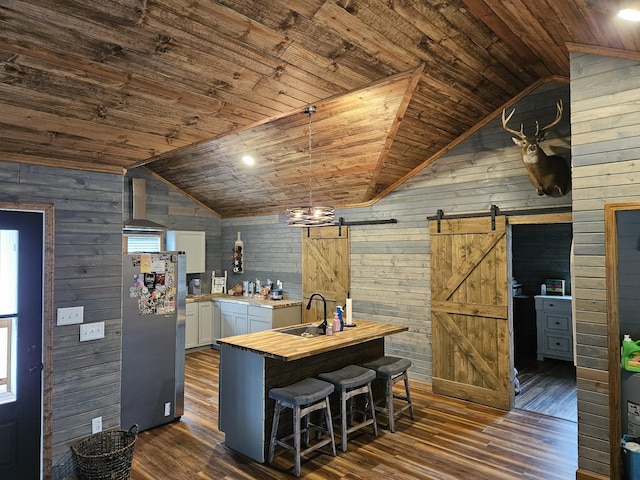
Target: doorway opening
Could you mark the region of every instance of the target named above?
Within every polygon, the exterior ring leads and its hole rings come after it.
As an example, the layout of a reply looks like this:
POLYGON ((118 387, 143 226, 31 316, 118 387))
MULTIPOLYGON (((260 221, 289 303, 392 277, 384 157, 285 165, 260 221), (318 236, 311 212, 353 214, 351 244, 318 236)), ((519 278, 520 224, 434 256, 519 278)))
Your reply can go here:
POLYGON ((576 371, 573 359, 574 332, 571 311, 571 260, 572 226, 570 222, 557 223, 529 223, 512 225, 512 281, 514 285, 513 308, 514 360, 520 390, 515 399, 516 408, 577 422, 577 400, 576 371), (549 279, 564 280, 565 292, 563 297, 542 296, 542 286, 549 279), (544 311, 544 304, 560 309, 557 313, 544 311))
POLYGON ((627 371, 620 368, 621 362, 620 347, 623 334, 637 335, 635 316, 637 304, 637 293, 638 275, 636 274, 640 247, 640 202, 605 203, 605 270, 607 297, 607 346, 609 361, 608 365, 609 383, 609 425, 611 478, 620 478, 622 470, 622 457, 620 453, 620 443, 623 433, 629 432, 634 422, 629 416, 623 417, 622 412, 628 409, 630 401, 634 401, 637 395, 633 377, 627 371))

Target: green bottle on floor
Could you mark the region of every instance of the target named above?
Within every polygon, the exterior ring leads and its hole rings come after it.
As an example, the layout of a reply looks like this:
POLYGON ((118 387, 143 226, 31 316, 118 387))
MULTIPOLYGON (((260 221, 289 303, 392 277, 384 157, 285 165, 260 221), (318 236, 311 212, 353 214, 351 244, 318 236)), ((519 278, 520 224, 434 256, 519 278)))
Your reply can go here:
POLYGON ((640 341, 633 341, 629 335, 625 335, 622 343, 621 358, 622 367, 628 371, 636 372, 640 372, 640 341))

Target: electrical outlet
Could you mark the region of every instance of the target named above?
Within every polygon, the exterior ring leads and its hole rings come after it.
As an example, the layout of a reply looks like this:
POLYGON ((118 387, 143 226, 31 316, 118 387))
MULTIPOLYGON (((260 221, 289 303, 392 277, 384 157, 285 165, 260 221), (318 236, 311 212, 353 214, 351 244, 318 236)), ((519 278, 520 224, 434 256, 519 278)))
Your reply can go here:
POLYGON ((73 307, 58 308, 57 313, 57 326, 64 325, 79 324, 83 323, 83 306, 79 306, 73 307))
POLYGON ((171 413, 171 402, 166 402, 164 406, 164 415, 165 417, 170 415, 171 413))
POLYGON ((100 339, 104 338, 104 322, 96 322, 92 323, 84 324, 80 326, 80 341, 84 341, 100 339))
POLYGON ((92 434, 98 433, 102 431, 102 417, 97 417, 92 419, 92 434))

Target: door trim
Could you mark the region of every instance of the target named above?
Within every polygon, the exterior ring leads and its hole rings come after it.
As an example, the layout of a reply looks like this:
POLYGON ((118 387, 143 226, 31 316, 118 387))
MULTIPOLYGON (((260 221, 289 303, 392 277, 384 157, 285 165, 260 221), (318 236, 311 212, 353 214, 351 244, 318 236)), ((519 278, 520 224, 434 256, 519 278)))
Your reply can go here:
POLYGON ((52 363, 53 357, 53 328, 55 321, 53 305, 54 279, 55 213, 53 204, 21 202, 0 202, 0 209, 5 210, 35 212, 43 213, 44 227, 43 237, 44 253, 44 267, 43 290, 44 295, 43 312, 43 370, 42 399, 43 404, 42 419, 43 438, 42 451, 42 471, 44 479, 52 477, 53 448, 52 444, 53 432, 53 398, 52 377, 53 367, 52 363))
POLYGON ((617 272, 618 256, 617 222, 616 213, 620 211, 640 210, 640 202, 630 202, 608 203, 604 205, 605 241, 605 268, 606 294, 607 305, 606 309, 607 321, 608 379, 610 460, 610 478, 620 478, 622 470, 619 439, 622 438, 620 386, 620 348, 619 337, 620 333, 619 320, 619 288, 617 272))

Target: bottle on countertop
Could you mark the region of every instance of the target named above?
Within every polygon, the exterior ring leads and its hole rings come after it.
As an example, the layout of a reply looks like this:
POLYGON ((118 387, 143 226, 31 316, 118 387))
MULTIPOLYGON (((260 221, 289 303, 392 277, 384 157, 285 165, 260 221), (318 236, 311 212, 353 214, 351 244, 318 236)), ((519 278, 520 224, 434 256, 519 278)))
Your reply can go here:
POLYGON ((333 326, 331 322, 328 322, 326 327, 326 331, 325 331, 327 336, 332 336, 333 334, 333 326))
POLYGON ((343 311, 341 306, 337 306, 336 309, 336 313, 338 317, 339 321, 339 331, 343 331, 344 330, 344 326, 343 311))
POLYGON ((340 330, 340 321, 337 310, 336 311, 334 314, 333 322, 332 327, 334 332, 339 332, 340 330))

